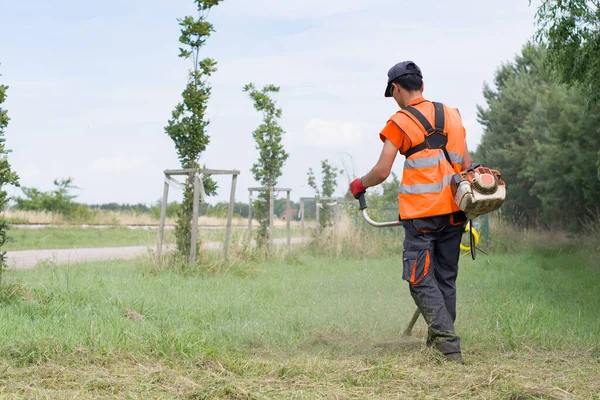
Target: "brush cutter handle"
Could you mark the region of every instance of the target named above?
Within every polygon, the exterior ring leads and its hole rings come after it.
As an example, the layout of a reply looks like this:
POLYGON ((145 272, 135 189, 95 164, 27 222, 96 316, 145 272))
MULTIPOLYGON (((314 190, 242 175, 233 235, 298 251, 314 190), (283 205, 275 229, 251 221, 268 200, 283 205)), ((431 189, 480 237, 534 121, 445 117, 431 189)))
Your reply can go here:
POLYGON ((359 208, 362 212, 363 217, 367 223, 373 226, 378 227, 390 227, 402 225, 401 221, 377 222, 371 219, 368 214, 367 210, 367 206, 365 196, 365 192, 359 194, 357 198, 359 201, 359 208))
POLYGON ((359 210, 361 211, 366 209, 367 207, 365 196, 365 192, 363 192, 359 194, 357 198, 359 201, 359 210))

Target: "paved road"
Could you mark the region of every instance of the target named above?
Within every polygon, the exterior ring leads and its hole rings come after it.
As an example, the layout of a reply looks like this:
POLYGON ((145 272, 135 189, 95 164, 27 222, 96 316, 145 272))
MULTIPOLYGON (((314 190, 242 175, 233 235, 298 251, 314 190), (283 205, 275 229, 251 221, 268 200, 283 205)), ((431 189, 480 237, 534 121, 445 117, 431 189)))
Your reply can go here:
MULTIPOLYGON (((121 259, 125 260, 132 259, 148 253, 154 251, 156 247, 146 246, 130 246, 126 247, 83 248, 44 250, 35 250, 13 251, 7 252, 8 262, 8 267, 12 269, 18 269, 33 268, 43 261, 50 261, 57 265, 83 263, 81 262, 115 259, 121 259)), ((202 244, 202 249, 207 250, 214 250, 222 248, 222 242, 207 242, 202 244)), ((274 239, 274 243, 279 245, 288 243, 286 238, 274 239)), ((297 237, 291 239, 291 244, 299 244, 303 242, 303 238, 297 237)))

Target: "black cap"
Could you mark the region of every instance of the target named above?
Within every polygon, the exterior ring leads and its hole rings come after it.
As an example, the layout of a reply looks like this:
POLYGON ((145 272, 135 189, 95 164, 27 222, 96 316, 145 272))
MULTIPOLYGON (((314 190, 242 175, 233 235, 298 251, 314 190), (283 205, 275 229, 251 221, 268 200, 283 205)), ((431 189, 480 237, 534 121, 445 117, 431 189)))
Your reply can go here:
POLYGON ((420 69, 414 62, 410 61, 403 61, 393 66, 388 72, 388 81, 387 86, 385 92, 385 97, 392 97, 392 82, 399 77, 412 74, 417 75, 422 78, 422 73, 420 69))

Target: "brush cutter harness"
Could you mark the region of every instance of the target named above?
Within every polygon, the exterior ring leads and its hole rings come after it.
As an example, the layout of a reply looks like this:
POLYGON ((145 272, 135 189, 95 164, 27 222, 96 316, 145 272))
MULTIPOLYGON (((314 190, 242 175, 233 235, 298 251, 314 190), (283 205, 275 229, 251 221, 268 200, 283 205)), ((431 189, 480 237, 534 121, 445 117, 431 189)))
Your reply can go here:
MULTIPOLYGON (((468 170, 453 175, 451 181, 452 195, 456 204, 466 214, 468 219, 472 219, 484 214, 497 210, 505 200, 506 194, 505 182, 501 179, 501 175, 498 171, 483 167, 478 164, 474 164, 468 170)), ((446 160, 453 169, 455 166, 447 149, 448 137, 444 130, 444 106, 440 103, 433 102, 435 109, 435 117, 434 128, 429 122, 415 107, 407 107, 403 111, 413 116, 423 127, 426 133, 425 140, 421 143, 410 148, 404 155, 408 158, 415 154, 428 149, 440 149, 443 153, 446 160)))

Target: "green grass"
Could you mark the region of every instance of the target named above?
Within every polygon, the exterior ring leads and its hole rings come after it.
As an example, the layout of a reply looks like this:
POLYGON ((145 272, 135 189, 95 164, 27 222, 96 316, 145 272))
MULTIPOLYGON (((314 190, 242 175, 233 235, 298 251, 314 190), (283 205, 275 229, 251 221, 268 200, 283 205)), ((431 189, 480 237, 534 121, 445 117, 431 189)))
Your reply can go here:
MULTIPOLYGON (((33 229, 21 228, 12 228, 9 232, 9 236, 14 240, 5 244, 4 250, 9 251, 43 249, 78 248, 85 247, 103 247, 149 245, 155 243, 157 236, 157 230, 151 230, 120 228, 101 228, 57 227, 48 227, 44 228, 33 229)), ((173 236, 172 231, 166 231, 167 240, 172 241, 173 236)))
POLYGON ((130 398, 432 398, 600 398, 600 295, 600 270, 586 253, 536 248, 525 252, 500 254, 461 261, 457 330, 461 333, 467 366, 442 364, 436 354, 423 348, 424 323, 420 321, 412 339, 399 337, 415 307, 401 278, 400 257, 357 260, 291 256, 287 261, 263 261, 234 265, 227 274, 155 272, 146 261, 97 263, 68 267, 43 266, 37 269, 5 272, 6 282, 18 282, 24 299, 6 301, 0 309, 0 357, 8 369, 0 377, 3 384, 0 393, 26 397, 59 398, 104 396, 130 398))
MULTIPOLYGON (((152 245, 156 243, 157 237, 157 230, 131 229, 124 227, 98 228, 63 227, 46 227, 37 229, 13 228, 9 231, 9 235, 14 240, 5 244, 2 250, 9 251, 44 249, 52 249, 125 246, 152 245)), ((210 229, 199 227, 199 238, 203 241, 214 241, 223 242, 225 237, 225 229, 210 229)), ((232 233, 232 242, 247 240, 247 228, 233 228, 232 233)), ((286 237, 287 232, 285 228, 275 228, 275 237, 280 238, 286 237)), ((173 231, 166 230, 165 235, 165 243, 174 243, 173 231)), ((301 230, 297 228, 292 228, 292 237, 301 236, 301 230)))

